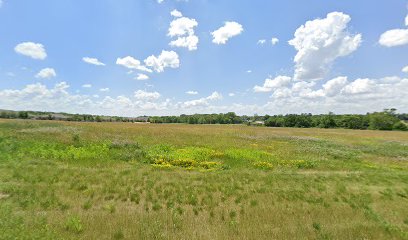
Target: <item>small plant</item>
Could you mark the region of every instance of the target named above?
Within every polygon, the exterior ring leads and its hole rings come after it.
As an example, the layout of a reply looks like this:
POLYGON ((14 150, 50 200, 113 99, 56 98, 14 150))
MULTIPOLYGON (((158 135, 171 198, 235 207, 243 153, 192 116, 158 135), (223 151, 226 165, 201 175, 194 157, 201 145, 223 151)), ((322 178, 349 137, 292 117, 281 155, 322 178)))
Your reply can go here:
POLYGON ((116 210, 116 209, 115 205, 111 204, 108 204, 104 206, 103 209, 109 211, 110 213, 114 213, 116 210))
POLYGON ((234 219, 237 215, 238 214, 234 211, 230 211, 229 215, 231 219, 234 219))
POLYGON ((75 133, 72 137, 73 145, 76 146, 80 146, 80 135, 77 133, 75 133))
POLYGON ((113 236, 113 239, 117 240, 124 239, 124 235, 123 231, 119 229, 119 230, 116 231, 113 236))
POLYGON ((320 231, 321 229, 321 225, 318 223, 314 222, 312 225, 313 227, 316 231, 320 231))
POLYGON ((159 203, 155 202, 152 206, 152 210, 155 211, 157 211, 161 209, 162 207, 159 203))
POLYGON ((89 200, 85 202, 82 207, 84 210, 89 210, 92 206, 92 202, 89 200))
POLYGON ((79 217, 75 216, 70 216, 66 221, 65 226, 66 230, 71 232, 79 234, 79 233, 83 232, 83 226, 81 221, 79 217))

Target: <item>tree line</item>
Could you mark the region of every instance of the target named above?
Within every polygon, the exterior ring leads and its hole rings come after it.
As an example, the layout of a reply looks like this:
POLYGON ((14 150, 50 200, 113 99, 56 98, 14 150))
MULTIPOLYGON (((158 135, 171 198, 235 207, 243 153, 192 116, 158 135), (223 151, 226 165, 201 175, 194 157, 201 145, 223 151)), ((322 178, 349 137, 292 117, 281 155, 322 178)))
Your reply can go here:
POLYGON ((23 111, 14 111, 0 110, 0 118, 50 120, 74 121, 93 122, 137 122, 166 123, 203 124, 236 124, 259 125, 264 125, 268 127, 285 127, 308 128, 335 128, 358 129, 389 130, 397 130, 408 131, 408 114, 397 113, 395 109, 391 108, 383 111, 364 114, 336 114, 332 113, 315 115, 309 113, 307 114, 268 115, 260 116, 255 114, 254 116, 239 116, 232 112, 216 114, 200 114, 172 116, 144 116, 132 118, 130 117, 106 116, 83 114, 55 113, 47 112, 23 111))

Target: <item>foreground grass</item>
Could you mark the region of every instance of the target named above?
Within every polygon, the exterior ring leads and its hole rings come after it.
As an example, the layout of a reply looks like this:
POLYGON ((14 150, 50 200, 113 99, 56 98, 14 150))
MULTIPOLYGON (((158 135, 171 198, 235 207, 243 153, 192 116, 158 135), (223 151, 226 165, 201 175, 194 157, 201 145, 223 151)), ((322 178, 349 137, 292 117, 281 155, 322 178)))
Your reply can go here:
POLYGON ((0 230, 0 239, 291 239, 408 239, 408 133, 394 132, 346 130, 263 128, 240 126, 180 125, 156 125, 121 123, 83 123, 0 120, 0 230))

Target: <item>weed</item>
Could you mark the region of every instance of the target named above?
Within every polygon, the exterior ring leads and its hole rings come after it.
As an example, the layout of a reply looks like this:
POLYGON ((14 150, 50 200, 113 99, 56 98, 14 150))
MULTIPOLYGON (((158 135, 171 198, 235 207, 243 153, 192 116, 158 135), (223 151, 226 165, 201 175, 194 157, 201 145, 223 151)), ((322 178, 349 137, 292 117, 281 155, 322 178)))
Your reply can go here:
POLYGON ((65 229, 68 231, 79 234, 79 233, 83 232, 84 229, 81 221, 79 217, 75 216, 69 216, 65 223, 65 229))

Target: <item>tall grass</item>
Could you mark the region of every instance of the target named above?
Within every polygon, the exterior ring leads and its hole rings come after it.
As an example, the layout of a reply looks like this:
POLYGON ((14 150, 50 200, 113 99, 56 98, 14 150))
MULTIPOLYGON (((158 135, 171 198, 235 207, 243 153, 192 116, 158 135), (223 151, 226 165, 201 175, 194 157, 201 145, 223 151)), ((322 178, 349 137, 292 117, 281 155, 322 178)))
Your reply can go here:
POLYGON ((0 120, 0 230, 0 239, 370 239, 408 239, 408 133, 380 131, 254 128, 241 126, 144 125, 125 123, 94 123, 46 122, 0 120))

